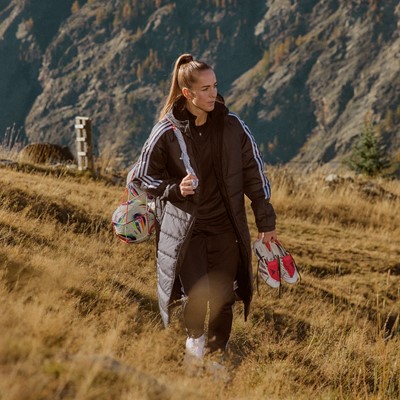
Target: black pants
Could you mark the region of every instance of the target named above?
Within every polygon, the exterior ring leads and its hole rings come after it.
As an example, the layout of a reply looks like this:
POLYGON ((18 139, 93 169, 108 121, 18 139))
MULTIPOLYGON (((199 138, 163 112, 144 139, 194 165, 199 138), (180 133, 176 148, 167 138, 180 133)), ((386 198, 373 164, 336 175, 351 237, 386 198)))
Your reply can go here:
POLYGON ((224 351, 231 332, 233 316, 233 306, 235 299, 233 284, 235 279, 240 258, 239 249, 235 233, 231 231, 225 233, 211 236, 200 233, 193 234, 189 244, 180 274, 180 279, 185 293, 188 297, 184 310, 184 321, 189 337, 200 337, 204 332, 205 322, 208 304, 209 308, 208 335, 208 347, 211 353, 218 350, 224 351))

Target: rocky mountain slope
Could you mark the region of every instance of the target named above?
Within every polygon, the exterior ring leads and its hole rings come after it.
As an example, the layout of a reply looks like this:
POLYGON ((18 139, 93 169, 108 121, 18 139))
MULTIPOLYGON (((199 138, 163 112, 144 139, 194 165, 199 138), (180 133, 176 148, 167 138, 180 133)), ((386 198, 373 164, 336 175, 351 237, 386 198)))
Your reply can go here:
POLYGON ((0 0, 0 129, 0 144, 7 127, 11 126, 15 123, 18 128, 24 125, 25 118, 29 113, 36 99, 42 91, 42 86, 38 78, 38 74, 42 66, 43 55, 52 39, 57 33, 61 23, 70 15, 72 0, 48 2, 21 0, 0 0))
POLYGON ((157 113, 168 90, 168 82, 174 61, 181 52, 190 52, 214 65, 219 81, 219 88, 231 109, 238 112, 252 130, 263 151, 268 162, 335 163, 343 157, 360 131, 367 115, 372 118, 392 154, 400 150, 400 70, 398 66, 400 51, 399 22, 400 8, 395 0, 380 2, 373 0, 256 0, 246 3, 235 0, 200 0, 167 2, 160 0, 106 2, 102 0, 75 1, 53 0, 49 6, 38 0, 0 0, 0 105, 0 133, 15 121, 24 126, 30 141, 46 141, 70 146, 74 150, 74 117, 78 115, 90 116, 93 121, 96 151, 116 166, 129 165, 136 156, 157 117, 157 113))

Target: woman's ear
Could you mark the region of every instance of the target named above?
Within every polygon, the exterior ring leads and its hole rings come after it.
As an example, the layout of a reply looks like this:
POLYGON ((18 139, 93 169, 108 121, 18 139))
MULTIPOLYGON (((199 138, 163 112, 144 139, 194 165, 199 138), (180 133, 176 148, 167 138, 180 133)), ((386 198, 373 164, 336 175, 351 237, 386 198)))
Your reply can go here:
POLYGON ((190 100, 192 99, 192 95, 189 89, 185 87, 183 88, 182 89, 182 93, 185 98, 190 100))

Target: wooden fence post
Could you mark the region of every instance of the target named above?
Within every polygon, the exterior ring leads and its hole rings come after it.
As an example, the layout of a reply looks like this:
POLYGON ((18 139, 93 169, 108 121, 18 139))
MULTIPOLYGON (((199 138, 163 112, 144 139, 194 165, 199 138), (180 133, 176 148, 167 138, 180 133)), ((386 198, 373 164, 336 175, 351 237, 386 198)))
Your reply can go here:
POLYGON ((76 117, 75 121, 76 137, 77 152, 78 170, 87 170, 94 171, 93 157, 92 134, 91 124, 91 120, 87 117, 76 117))

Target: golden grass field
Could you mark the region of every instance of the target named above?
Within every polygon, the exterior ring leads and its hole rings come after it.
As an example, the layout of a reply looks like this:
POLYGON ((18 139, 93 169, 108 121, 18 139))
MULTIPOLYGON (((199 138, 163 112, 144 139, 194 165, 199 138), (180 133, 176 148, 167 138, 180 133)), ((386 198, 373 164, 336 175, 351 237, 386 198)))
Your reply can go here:
MULTIPOLYGON (((374 187, 386 190, 374 197, 366 195, 362 179, 347 180, 334 187, 327 185, 322 174, 297 175, 281 168, 271 168, 269 174, 273 190, 272 200, 278 216, 278 231, 280 239, 296 260, 302 275, 301 284, 284 285, 281 299, 275 290, 260 281, 260 291, 255 293, 249 320, 244 323, 242 305, 237 304, 227 364, 232 378, 226 383, 207 375, 192 377, 185 373, 183 362, 185 336, 177 308, 170 328, 164 330, 158 311, 153 241, 136 245, 125 245, 114 236, 110 224, 111 215, 119 202, 123 189, 106 180, 70 173, 52 173, 46 169, 1 167, 0 176, 0 400, 41 400, 76 399, 80 400, 185 399, 400 399, 400 334, 398 317, 400 310, 400 196, 399 181, 373 180, 374 187)), ((249 211, 249 223, 254 238, 256 234, 253 218, 249 211)))

